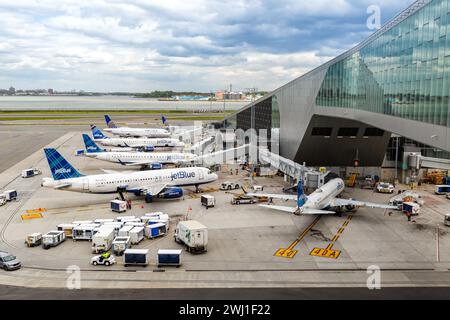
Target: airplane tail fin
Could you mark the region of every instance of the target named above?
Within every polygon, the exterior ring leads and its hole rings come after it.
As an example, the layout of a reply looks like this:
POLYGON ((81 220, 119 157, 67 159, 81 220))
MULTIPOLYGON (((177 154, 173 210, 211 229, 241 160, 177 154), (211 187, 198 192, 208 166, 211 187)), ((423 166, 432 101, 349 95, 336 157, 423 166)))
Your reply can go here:
POLYGON ((87 134, 83 134, 83 139, 87 153, 94 153, 105 152, 105 150, 99 147, 87 134))
POLYGON ((108 127, 111 128, 117 128, 117 126, 112 119, 108 116, 110 115, 104 115, 105 120, 108 127))
POLYGON ((54 180, 61 180, 65 179, 82 177, 83 175, 76 170, 56 149, 52 148, 45 148, 44 151, 54 180))
POLYGON ((103 134, 101 130, 96 127, 95 125, 91 125, 91 129, 94 139, 108 139, 108 137, 103 134))
POLYGON ((297 187, 297 204, 300 209, 304 204, 305 204, 307 199, 306 200, 306 195, 305 195, 303 187, 303 183, 301 179, 300 178, 297 187))

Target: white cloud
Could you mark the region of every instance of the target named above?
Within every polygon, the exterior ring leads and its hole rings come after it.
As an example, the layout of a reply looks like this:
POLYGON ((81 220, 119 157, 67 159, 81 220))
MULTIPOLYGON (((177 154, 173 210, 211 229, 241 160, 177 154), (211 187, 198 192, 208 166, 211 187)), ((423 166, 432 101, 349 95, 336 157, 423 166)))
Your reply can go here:
MULTIPOLYGON (((358 41, 368 31, 364 29, 366 10, 366 0, 258 0, 225 2, 216 0, 78 0, 19 0, 15 2, 0 0, 0 87, 7 87, 12 84, 21 88, 33 88, 39 85, 63 90, 75 88, 87 90, 104 91, 114 90, 143 91, 158 89, 197 90, 217 90, 232 82, 237 89, 256 86, 262 89, 271 90, 323 63, 358 41), (353 23, 345 23, 347 18, 353 19, 353 23)), ((395 6, 383 0, 378 3, 384 7, 395 6)), ((402 0, 401 5, 405 6, 413 0, 402 0)))

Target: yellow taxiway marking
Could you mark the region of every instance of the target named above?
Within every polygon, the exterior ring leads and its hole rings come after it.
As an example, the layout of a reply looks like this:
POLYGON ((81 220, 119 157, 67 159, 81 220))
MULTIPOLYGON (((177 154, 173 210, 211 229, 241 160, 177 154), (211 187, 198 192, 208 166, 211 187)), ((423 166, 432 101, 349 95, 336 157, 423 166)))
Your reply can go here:
POLYGON ((354 215, 349 215, 344 223, 338 231, 337 233, 332 239, 329 245, 325 249, 321 248, 314 248, 310 253, 311 256, 323 257, 325 258, 336 259, 340 256, 341 252, 340 250, 333 250, 333 246, 338 240, 352 219, 354 215))
POLYGON ((21 215, 21 219, 23 220, 27 220, 43 218, 43 215, 40 213, 29 213, 21 215))
POLYGON ((288 248, 280 248, 274 255, 278 257, 282 257, 291 259, 294 258, 298 251, 299 250, 294 250, 298 243, 303 240, 312 228, 317 224, 321 217, 322 216, 318 216, 299 236, 288 248))
POLYGON ((29 214, 32 214, 45 212, 48 211, 44 208, 38 208, 36 209, 30 209, 25 211, 29 214))

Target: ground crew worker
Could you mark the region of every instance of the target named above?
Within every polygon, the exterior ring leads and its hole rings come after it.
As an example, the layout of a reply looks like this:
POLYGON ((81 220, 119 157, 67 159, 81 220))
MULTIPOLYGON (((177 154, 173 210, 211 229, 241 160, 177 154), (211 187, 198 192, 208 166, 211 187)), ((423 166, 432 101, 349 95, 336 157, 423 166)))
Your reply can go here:
POLYGON ((408 222, 411 222, 411 213, 409 212, 406 213, 408 220, 408 222))
POLYGON ((239 173, 239 168, 236 168, 236 175, 240 174, 239 173))

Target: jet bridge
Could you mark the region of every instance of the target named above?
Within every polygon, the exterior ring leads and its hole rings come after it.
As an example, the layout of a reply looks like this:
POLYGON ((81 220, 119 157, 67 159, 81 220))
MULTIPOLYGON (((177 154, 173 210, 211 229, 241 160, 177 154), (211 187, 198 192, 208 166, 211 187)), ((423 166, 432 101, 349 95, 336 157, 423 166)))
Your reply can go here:
POLYGON ((421 154, 417 153, 410 153, 408 156, 408 165, 410 168, 418 170, 422 168, 429 168, 442 170, 446 170, 450 171, 450 160, 448 159, 435 158, 422 156, 421 154))
POLYGON ((296 183, 300 178, 304 181, 305 187, 314 189, 320 187, 326 183, 325 177, 330 172, 320 172, 312 168, 308 168, 305 164, 301 165, 293 161, 271 152, 265 148, 259 148, 259 159, 261 163, 269 164, 273 167, 276 168, 287 176, 290 177, 291 183, 296 183))

